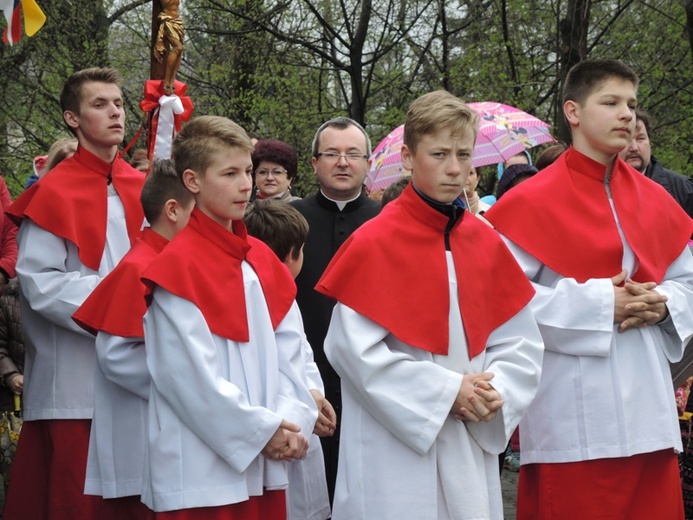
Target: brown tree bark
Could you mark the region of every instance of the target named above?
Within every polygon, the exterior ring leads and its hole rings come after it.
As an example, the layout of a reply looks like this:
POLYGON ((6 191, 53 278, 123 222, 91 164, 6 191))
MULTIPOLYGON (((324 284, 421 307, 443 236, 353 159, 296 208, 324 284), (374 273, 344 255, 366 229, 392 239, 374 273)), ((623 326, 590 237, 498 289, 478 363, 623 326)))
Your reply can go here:
POLYGON ((689 43, 691 50, 691 58, 693 61, 693 0, 686 0, 685 4, 686 20, 686 24, 685 28, 688 38, 689 43))
MULTIPOLYGON (((568 72, 573 66, 587 58, 587 37, 589 26, 590 0, 569 0, 566 17, 561 20, 559 29, 561 34, 560 79, 561 90, 568 72)), ((556 112, 559 116, 556 121, 557 135, 558 139, 566 143, 571 143, 570 129, 562 114, 562 96, 557 96, 559 105, 556 112)))

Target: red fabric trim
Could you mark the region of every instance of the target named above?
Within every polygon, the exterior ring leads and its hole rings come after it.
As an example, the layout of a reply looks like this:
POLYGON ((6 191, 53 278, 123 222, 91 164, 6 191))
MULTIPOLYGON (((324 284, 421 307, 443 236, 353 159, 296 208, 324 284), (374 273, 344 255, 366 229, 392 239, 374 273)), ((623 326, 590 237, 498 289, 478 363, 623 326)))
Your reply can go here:
POLYGON ((201 310, 210 329, 214 334, 238 342, 249 342, 249 333, 241 263, 245 259, 256 272, 261 283, 274 329, 288 313, 296 295, 296 286, 288 269, 264 243, 248 235, 245 226, 241 220, 233 221, 233 232, 228 231, 195 208, 188 224, 170 243, 145 271, 142 278, 151 290, 155 284, 180 297, 192 302, 201 310))
POLYGON ((145 297, 146 287, 141 280, 142 273, 165 247, 169 240, 146 227, 141 236, 112 272, 103 279, 72 317, 75 322, 94 336, 100 330, 116 336, 140 338, 144 336, 142 320, 147 308, 145 297))
POLYGON ((139 235, 145 217, 139 199, 145 176, 117 156, 110 165, 80 146, 72 157, 64 160, 43 178, 34 184, 19 197, 6 213, 18 226, 25 217, 32 219, 37 225, 55 235, 72 242, 78 247, 81 263, 97 272, 102 258, 106 242, 107 212, 107 179, 109 175, 124 207, 128 234, 132 243, 139 235))
POLYGON ((265 491, 263 495, 250 497, 247 501, 222 506, 194 508, 173 511, 154 513, 155 520, 285 520, 287 517, 285 491, 281 490, 265 491))
POLYGON ((684 509, 677 458, 672 449, 623 458, 601 459, 573 463, 533 464, 521 466, 518 491, 517 520, 578 520, 593 519, 616 520, 651 520, 655 519, 684 520, 684 509))
POLYGON ((78 519, 95 518, 102 498, 84 494, 88 447, 91 424, 91 420, 45 420, 24 422, 13 464, 9 489, 2 517, 9 520, 38 519, 78 519))
MULTIPOLYGON (((438 354, 447 354, 449 345, 449 288, 445 250, 444 233, 448 218, 425 203, 411 187, 407 187, 401 197, 385 207, 383 211, 356 231, 337 252, 315 289, 340 302, 384 327, 404 343, 438 354)), ((464 217, 458 220, 450 235, 450 241, 457 278, 460 307, 471 358, 485 350, 489 335, 528 304, 534 293, 530 283, 496 233, 480 220, 465 212, 464 217)))
MULTIPOLYGON (((552 165, 510 191, 484 215, 500 232, 557 273, 582 283, 592 278, 611 278, 622 270, 623 247, 604 184, 605 166, 571 148, 552 165)), ((617 158, 614 166, 610 186, 616 211, 627 241, 637 257, 638 265, 636 272, 629 275, 638 282, 661 282, 668 267, 683 251, 693 231, 693 222, 664 189, 617 158)))
POLYGON ((99 510, 96 518, 99 520, 155 520, 155 513, 142 503, 140 494, 135 496, 131 496, 101 500, 99 510))

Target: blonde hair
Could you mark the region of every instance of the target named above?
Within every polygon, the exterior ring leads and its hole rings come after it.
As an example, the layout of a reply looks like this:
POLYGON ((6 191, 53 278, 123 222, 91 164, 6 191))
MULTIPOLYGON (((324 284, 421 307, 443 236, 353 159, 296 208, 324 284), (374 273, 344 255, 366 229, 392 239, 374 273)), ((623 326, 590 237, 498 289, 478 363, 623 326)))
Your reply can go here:
POLYGON ((192 170, 199 174, 203 175, 212 161, 215 154, 233 148, 250 154, 253 149, 252 143, 244 129, 234 122, 227 118, 219 116, 201 116, 192 119, 175 138, 172 147, 172 157, 177 174, 182 177, 183 172, 188 169, 192 170))
POLYGON ((424 136, 433 134, 442 129, 449 129, 453 135, 461 136, 471 130, 476 135, 478 120, 477 113, 460 99, 445 90, 439 90, 424 95, 415 100, 410 106, 406 116, 404 130, 404 144, 414 153, 419 142, 424 136))
POLYGON ((50 171, 62 161, 76 152, 78 144, 77 138, 58 138, 51 146, 47 155, 46 162, 44 166, 40 172, 38 172, 40 178, 41 177, 50 171))

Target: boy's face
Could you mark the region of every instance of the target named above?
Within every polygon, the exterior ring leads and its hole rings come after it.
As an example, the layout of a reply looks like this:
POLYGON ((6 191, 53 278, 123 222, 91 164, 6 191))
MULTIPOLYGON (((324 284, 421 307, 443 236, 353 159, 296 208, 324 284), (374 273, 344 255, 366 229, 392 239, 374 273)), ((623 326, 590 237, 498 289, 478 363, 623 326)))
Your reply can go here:
POLYGON ((463 191, 472 166, 472 157, 475 141, 475 135, 472 129, 468 129, 460 136, 452 135, 450 130, 443 128, 432 134, 423 136, 418 142, 415 154, 404 144, 402 150, 402 164, 412 172, 412 182, 417 189, 427 196, 437 201, 445 203, 453 202, 463 191))
POLYGON ((64 113, 65 121, 75 131, 81 145, 98 156, 102 156, 102 152, 108 155, 113 153, 121 143, 124 137, 125 114, 123 106, 122 94, 120 88, 115 84, 99 82, 85 82, 81 87, 81 97, 79 114, 69 110, 64 113))
POLYGON ((184 182, 188 188, 195 196, 195 204, 202 212, 227 229, 231 229, 231 220, 240 220, 243 216, 251 193, 252 185, 251 175, 252 171, 252 163, 250 152, 234 148, 230 148, 214 154, 211 162, 203 175, 189 169, 184 172, 183 177, 184 182))
POLYGON ((571 126, 573 137, 573 144, 578 151, 599 162, 607 164, 628 145, 635 128, 635 117, 634 112, 637 105, 636 88, 630 81, 619 78, 612 78, 605 81, 590 94, 583 104, 572 101, 565 102, 564 111, 571 126))

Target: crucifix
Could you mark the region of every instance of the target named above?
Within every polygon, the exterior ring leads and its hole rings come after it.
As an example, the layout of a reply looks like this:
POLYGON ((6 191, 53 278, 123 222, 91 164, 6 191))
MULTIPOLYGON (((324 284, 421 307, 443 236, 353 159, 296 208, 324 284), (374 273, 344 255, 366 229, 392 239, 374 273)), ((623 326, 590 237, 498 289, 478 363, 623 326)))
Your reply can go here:
POLYGON ((174 94, 174 81, 181 63, 182 57, 184 33, 183 24, 179 14, 179 6, 180 0, 154 0, 152 14, 152 56, 150 74, 151 79, 163 79, 164 91, 168 96, 174 94))

